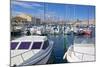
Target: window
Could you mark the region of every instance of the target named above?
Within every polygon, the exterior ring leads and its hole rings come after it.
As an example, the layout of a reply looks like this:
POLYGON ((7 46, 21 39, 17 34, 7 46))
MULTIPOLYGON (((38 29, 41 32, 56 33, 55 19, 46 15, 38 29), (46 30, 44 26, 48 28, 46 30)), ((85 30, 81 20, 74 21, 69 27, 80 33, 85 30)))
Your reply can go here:
POLYGON ((21 43, 18 49, 29 49, 29 48, 31 44, 31 42, 21 42, 21 43))
POLYGON ((11 50, 14 50, 17 46, 19 42, 11 42, 11 50))
POLYGON ((40 49, 42 42, 34 42, 31 49, 40 49))
POLYGON ((47 48, 49 44, 48 40, 44 42, 43 47, 42 49, 46 49, 47 48))

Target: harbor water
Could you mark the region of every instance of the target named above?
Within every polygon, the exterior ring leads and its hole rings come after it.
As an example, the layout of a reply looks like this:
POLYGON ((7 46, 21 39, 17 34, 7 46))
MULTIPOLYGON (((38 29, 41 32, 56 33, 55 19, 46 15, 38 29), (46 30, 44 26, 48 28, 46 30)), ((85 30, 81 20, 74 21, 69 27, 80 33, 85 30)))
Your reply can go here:
POLYGON ((68 61, 63 60, 63 56, 64 56, 65 49, 67 49, 67 44, 66 46, 67 40, 67 36, 65 35, 51 35, 47 37, 49 38, 49 39, 54 41, 54 44, 53 51, 51 55, 49 63, 64 63, 68 61), (65 42, 66 42, 66 43, 65 44, 65 42))
MULTIPOLYGON (((73 40, 72 35, 68 35, 60 34, 55 35, 47 34, 48 39, 53 41, 54 43, 53 50, 51 55, 47 63, 47 64, 51 64, 64 63, 68 63, 67 60, 64 60, 63 57, 65 53, 69 47, 71 45, 72 45, 74 40, 76 39, 79 39, 77 41, 79 42, 84 41, 84 40, 92 43, 93 42, 94 44, 95 40, 95 28, 90 28, 92 29, 92 33, 91 37, 86 37, 88 36, 85 37, 81 36, 77 37, 79 36, 74 36, 74 38, 73 40)), ((11 37, 11 40, 14 39, 24 36, 22 34, 21 36, 11 37)))
POLYGON ((48 38, 54 41, 54 44, 53 51, 49 60, 49 63, 52 63, 50 64, 55 63, 68 63, 68 61, 63 59, 64 53, 68 50, 69 46, 74 44, 76 40, 78 44, 79 42, 80 46, 82 43, 94 44, 95 46, 95 28, 91 28, 92 32, 91 36, 74 36, 74 40, 71 35, 66 35, 62 34, 58 35, 49 35, 48 38), (73 44, 73 42, 74 42, 74 43, 73 44))

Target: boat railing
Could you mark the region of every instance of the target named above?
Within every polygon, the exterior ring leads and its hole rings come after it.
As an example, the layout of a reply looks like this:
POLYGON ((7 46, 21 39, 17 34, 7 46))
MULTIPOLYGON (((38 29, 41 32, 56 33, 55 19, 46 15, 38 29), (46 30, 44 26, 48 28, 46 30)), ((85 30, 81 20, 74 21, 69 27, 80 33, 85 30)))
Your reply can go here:
POLYGON ((29 51, 25 51, 25 52, 19 54, 12 57, 10 58, 13 58, 20 55, 28 52, 31 51, 30 49, 29 51))
POLYGON ((10 58, 16 58, 14 57, 20 56, 23 62, 25 61, 23 55, 24 54, 30 51, 32 51, 33 54, 33 51, 31 50, 28 51, 26 51, 24 52, 19 54, 12 57, 10 58))
POLYGON ((92 54, 84 53, 76 51, 71 47, 68 51, 69 51, 69 55, 71 56, 72 51, 74 55, 75 56, 79 59, 82 60, 83 60, 85 55, 93 56, 94 58, 95 54, 92 54), (76 53, 81 54, 81 59, 77 56, 76 55, 76 53))

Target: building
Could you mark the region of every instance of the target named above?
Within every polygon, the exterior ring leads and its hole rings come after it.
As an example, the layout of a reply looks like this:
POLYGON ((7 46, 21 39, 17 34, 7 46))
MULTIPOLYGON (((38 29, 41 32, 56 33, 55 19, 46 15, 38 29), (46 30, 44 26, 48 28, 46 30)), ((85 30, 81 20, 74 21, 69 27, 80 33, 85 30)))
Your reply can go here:
POLYGON ((21 14, 17 16, 25 19, 26 19, 27 22, 32 22, 33 21, 33 17, 31 15, 25 14, 21 14))
POLYGON ((95 25, 95 20, 82 20, 84 21, 79 21, 72 24, 75 26, 77 26, 80 25, 78 26, 82 25, 87 26, 93 24, 91 25, 95 25))
POLYGON ((21 14, 16 16, 11 18, 11 24, 33 24, 37 25, 42 24, 42 22, 40 18, 34 17, 30 15, 26 14, 21 14))

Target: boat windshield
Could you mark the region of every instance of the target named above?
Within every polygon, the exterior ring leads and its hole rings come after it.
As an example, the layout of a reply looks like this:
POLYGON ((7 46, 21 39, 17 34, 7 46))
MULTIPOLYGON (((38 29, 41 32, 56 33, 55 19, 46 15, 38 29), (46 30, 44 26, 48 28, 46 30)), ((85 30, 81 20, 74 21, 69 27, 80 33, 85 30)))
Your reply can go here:
POLYGON ((31 44, 31 42, 21 42, 21 43, 18 48, 19 49, 29 49, 29 48, 31 44))
POLYGON ((46 40, 43 45, 42 49, 46 50, 45 49, 49 46, 49 44, 48 40, 46 40))
POLYGON ((11 50, 17 49, 16 48, 19 42, 11 42, 11 50))
POLYGON ((42 42, 34 42, 31 49, 40 49, 41 47, 42 42))

